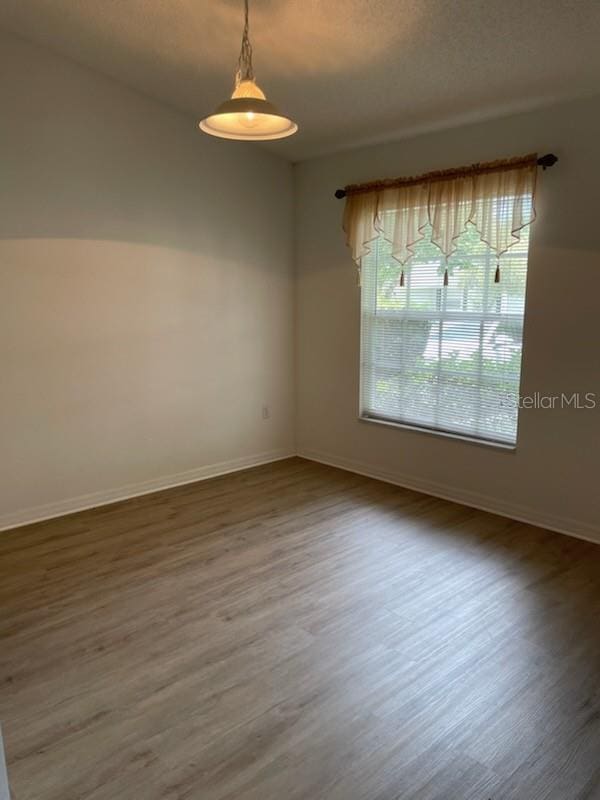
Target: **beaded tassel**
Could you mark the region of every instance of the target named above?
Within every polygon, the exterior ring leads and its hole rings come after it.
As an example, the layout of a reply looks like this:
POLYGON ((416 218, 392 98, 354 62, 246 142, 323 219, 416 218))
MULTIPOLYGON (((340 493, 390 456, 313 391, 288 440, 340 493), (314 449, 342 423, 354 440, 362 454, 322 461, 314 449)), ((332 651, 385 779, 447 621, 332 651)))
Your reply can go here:
POLYGON ((500 281, 500 268, 499 261, 496 268, 496 269, 494 281, 495 283, 499 283, 500 281))
POLYGON ((400 277, 399 284, 400 287, 404 287, 405 283, 404 272, 402 269, 400 277))
POLYGON ((449 283, 448 276, 448 271, 447 266, 444 273, 443 285, 446 286, 444 287, 448 286, 448 281, 449 283))

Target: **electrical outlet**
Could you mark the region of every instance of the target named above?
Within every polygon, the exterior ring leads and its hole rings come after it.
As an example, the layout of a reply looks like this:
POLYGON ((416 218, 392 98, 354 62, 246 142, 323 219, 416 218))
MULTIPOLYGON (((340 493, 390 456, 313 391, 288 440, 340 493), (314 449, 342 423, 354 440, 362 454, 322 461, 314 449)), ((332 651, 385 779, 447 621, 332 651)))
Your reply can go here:
POLYGON ((269 405, 265 404, 263 404, 262 409, 262 418, 263 420, 267 420, 271 417, 270 409, 269 405))

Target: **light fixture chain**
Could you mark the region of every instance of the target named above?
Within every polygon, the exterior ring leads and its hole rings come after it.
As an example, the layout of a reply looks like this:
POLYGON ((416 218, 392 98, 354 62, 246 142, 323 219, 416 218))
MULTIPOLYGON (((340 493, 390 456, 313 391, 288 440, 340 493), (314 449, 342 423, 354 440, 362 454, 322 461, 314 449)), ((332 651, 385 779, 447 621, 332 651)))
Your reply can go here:
POLYGON ((236 88, 244 80, 254 80, 252 60, 252 48, 249 37, 249 0, 244 0, 245 10, 245 21, 240 54, 238 61, 238 67, 236 75, 236 88))

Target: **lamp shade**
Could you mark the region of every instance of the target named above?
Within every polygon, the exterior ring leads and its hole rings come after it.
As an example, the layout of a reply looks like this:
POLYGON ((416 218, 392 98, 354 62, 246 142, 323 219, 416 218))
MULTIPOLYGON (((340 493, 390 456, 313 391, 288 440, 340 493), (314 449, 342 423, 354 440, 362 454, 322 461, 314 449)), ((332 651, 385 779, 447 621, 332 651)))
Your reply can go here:
POLYGON ((253 79, 240 80, 230 99, 219 105, 213 114, 200 121, 199 126, 203 132, 221 138, 252 141, 269 140, 284 138, 293 134, 298 130, 297 124, 280 113, 274 105, 267 101, 265 95, 253 79))

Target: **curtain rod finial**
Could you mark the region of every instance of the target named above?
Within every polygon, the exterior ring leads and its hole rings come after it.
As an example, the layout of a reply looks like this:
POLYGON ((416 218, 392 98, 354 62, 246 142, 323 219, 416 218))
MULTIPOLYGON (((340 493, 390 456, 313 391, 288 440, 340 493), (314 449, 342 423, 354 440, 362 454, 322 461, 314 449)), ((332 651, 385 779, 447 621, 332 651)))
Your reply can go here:
POLYGON ((541 166, 544 170, 549 167, 553 166, 558 160, 558 158, 554 153, 549 153, 539 158, 537 162, 539 166, 541 166))
POLYGON ((346 196, 346 191, 343 189, 337 189, 335 192, 335 196, 337 199, 341 199, 346 196))

